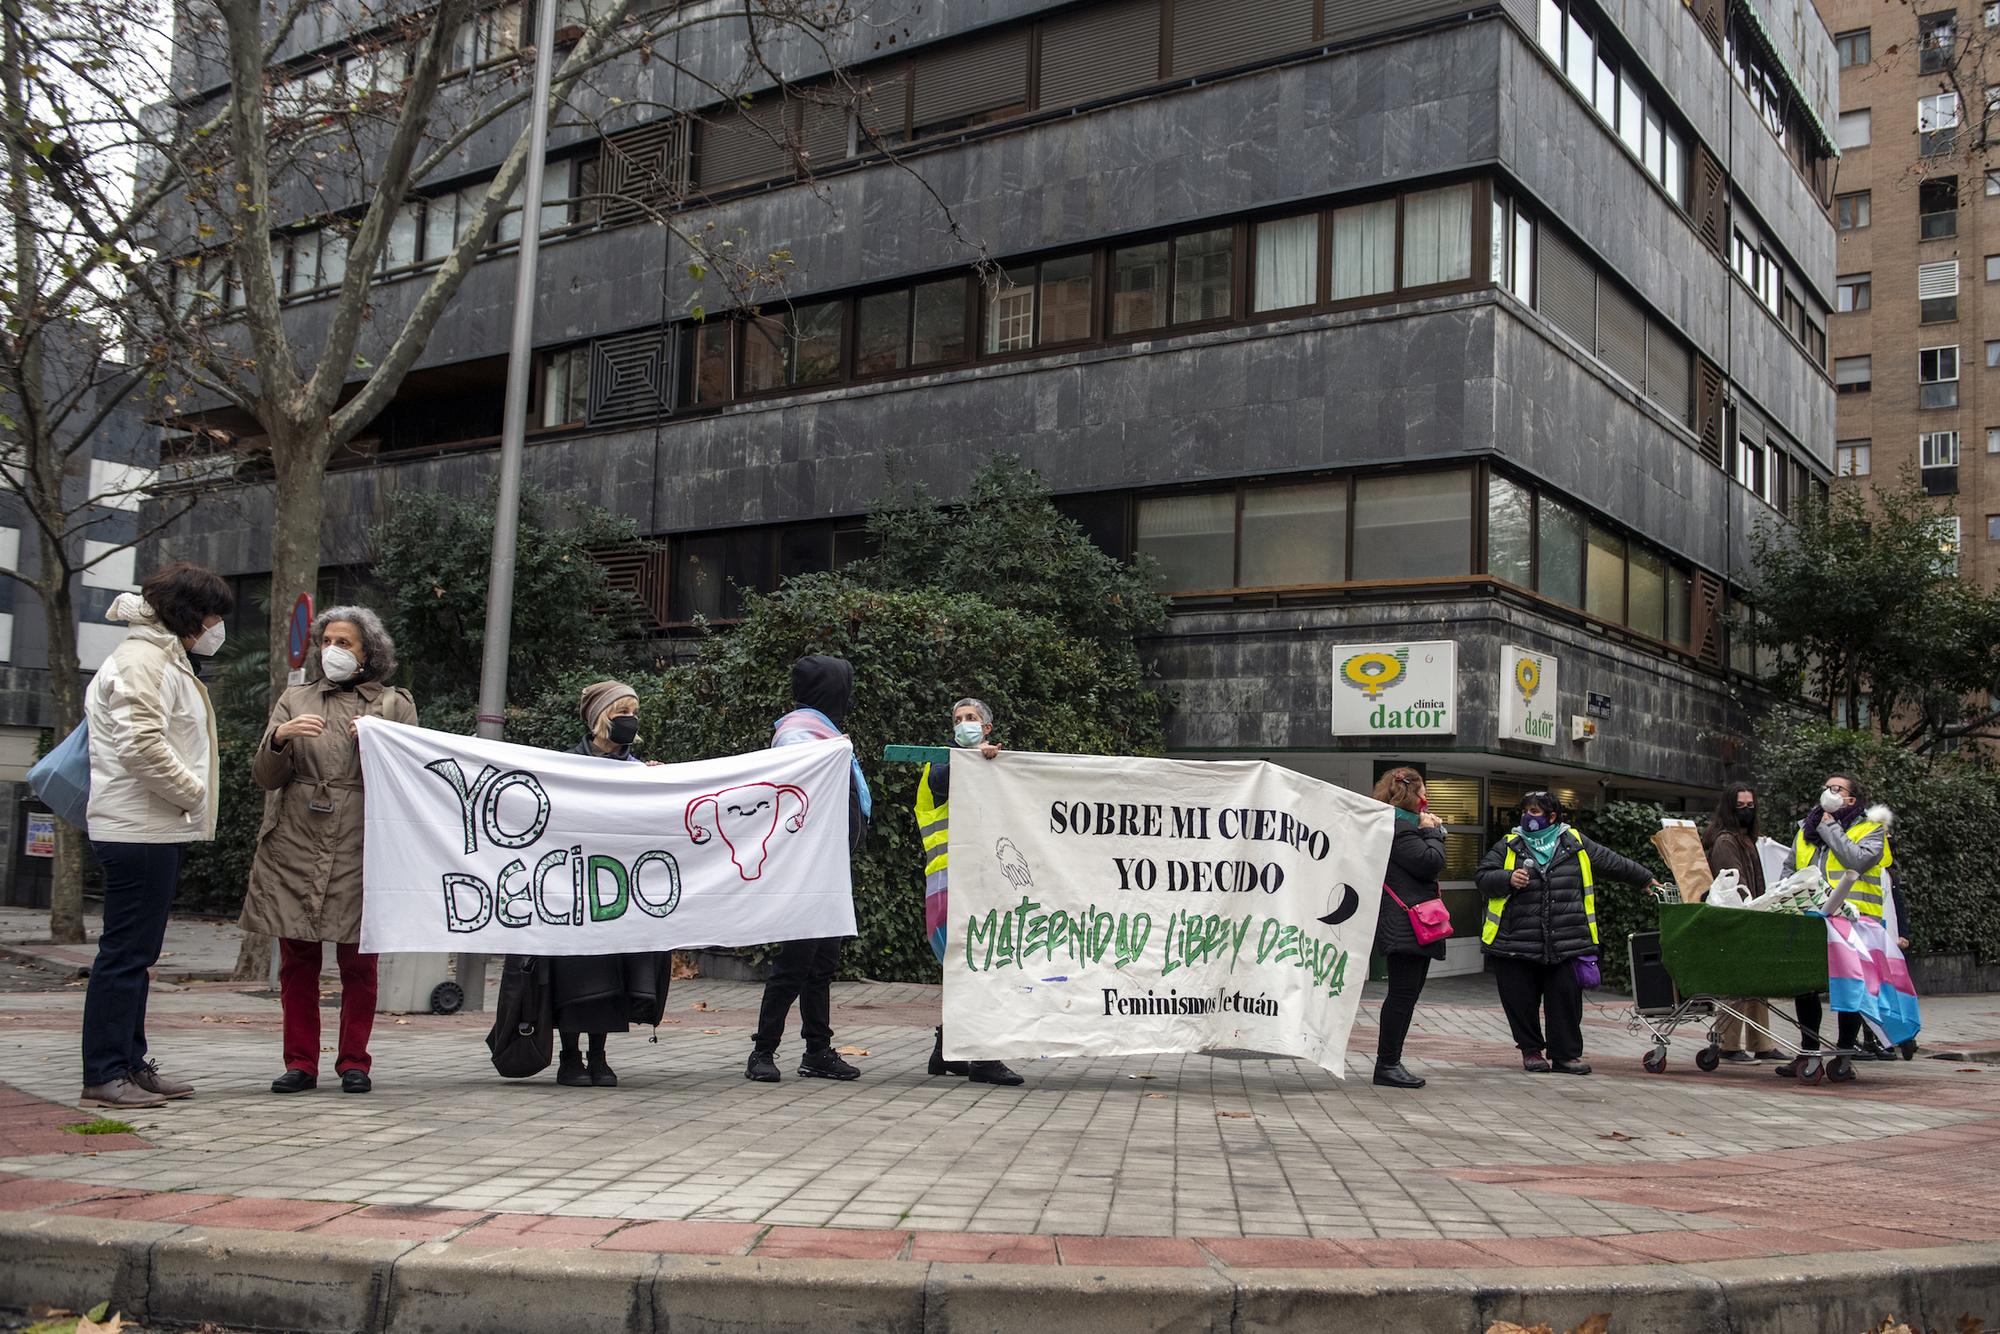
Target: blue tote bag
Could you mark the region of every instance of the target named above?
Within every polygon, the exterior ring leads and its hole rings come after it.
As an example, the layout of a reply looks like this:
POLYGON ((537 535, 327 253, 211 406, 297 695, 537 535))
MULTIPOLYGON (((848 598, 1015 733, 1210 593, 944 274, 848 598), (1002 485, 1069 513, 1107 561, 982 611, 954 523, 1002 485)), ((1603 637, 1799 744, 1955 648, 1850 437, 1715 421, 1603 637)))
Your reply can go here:
POLYGON ((26 780, 30 790, 60 818, 79 830, 87 831, 87 814, 91 780, 89 732, 87 718, 46 755, 29 769, 26 780))

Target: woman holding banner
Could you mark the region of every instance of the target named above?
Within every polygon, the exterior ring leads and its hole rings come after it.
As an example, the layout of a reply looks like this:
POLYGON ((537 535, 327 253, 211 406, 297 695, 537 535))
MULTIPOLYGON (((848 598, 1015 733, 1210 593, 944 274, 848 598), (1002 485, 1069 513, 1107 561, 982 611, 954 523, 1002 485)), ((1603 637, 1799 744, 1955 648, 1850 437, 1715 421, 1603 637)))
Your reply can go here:
POLYGON ((1384 884, 1385 898, 1377 918, 1374 949, 1386 957, 1389 989, 1381 1007, 1377 1055, 1373 1080, 1374 1085, 1412 1090, 1424 1087, 1425 1081, 1402 1066, 1403 1045, 1431 963, 1446 958, 1444 938, 1420 944, 1408 911, 1418 903, 1440 898, 1438 879, 1446 860, 1443 821, 1429 812, 1424 778, 1413 768, 1400 767, 1387 771, 1376 783, 1372 796, 1395 809, 1395 832, 1384 884))
POLYGON ((1563 822, 1560 802, 1544 789, 1527 794, 1522 800, 1519 824, 1491 848, 1476 871, 1476 885, 1487 900, 1482 936, 1483 951, 1491 960, 1500 998, 1526 1072, 1589 1075, 1592 1067, 1583 1060, 1581 961, 1585 959, 1594 974, 1599 935, 1595 914, 1595 879, 1600 875, 1640 888, 1655 883, 1647 868, 1586 837, 1563 822))
MULTIPOLYGON (((919 779, 916 812, 924 854, 926 935, 936 959, 943 963, 947 943, 950 756, 938 763, 925 763, 919 779)), ((952 712, 954 748, 976 752, 990 760, 998 755, 1001 748, 991 740, 993 713, 983 700, 968 697, 955 702, 952 712)), ((1024 1084, 1024 1078, 1001 1061, 948 1061, 943 1057, 942 1025, 937 1029, 927 1068, 930 1075, 963 1075, 973 1082, 1012 1087, 1024 1084)))
POLYGON ((393 644, 376 613, 362 606, 337 606, 320 613, 313 628, 319 679, 287 689, 276 704, 252 762, 252 779, 269 794, 239 924, 245 929, 278 938, 285 1072, 270 1085, 275 1094, 299 1093, 316 1088, 320 1037, 319 985, 324 942, 334 942, 342 986, 336 1068, 345 1093, 367 1093, 372 1087, 368 1047, 377 999, 377 957, 360 951, 364 816, 361 766, 354 721, 365 715, 415 725, 418 716, 408 691, 386 684, 397 666, 393 644))
MULTIPOLYGON (((556 1028, 561 1040, 556 1082, 569 1087, 617 1087, 618 1080, 606 1057, 607 1034, 627 1032, 632 1022, 655 1027, 662 1018, 670 981, 671 952, 654 952, 554 957, 548 960, 556 1028), (579 1039, 588 1034, 588 1059, 586 1064, 579 1039)), ((638 743, 638 692, 622 682, 609 680, 588 685, 580 695, 580 712, 586 735, 571 752, 620 763, 641 763, 631 748, 638 743)))

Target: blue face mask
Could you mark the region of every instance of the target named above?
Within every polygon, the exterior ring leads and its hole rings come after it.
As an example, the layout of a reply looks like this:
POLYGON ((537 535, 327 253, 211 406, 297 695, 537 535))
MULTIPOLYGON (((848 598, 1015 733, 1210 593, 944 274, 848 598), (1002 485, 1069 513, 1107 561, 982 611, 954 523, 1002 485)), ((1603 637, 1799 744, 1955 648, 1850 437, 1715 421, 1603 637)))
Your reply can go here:
POLYGON ((961 721, 954 724, 953 735, 956 745, 961 748, 970 748, 978 745, 984 737, 984 725, 976 721, 961 721))
POLYGON ((1524 832, 1540 832, 1548 828, 1550 824, 1549 816, 1537 813, 1522 816, 1521 827, 1524 832))

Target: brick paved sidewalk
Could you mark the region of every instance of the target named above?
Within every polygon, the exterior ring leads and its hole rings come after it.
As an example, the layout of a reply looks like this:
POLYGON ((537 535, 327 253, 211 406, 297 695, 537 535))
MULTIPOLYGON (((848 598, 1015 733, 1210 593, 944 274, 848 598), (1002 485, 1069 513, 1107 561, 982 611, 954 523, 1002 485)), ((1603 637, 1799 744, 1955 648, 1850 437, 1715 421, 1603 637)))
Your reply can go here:
MULTIPOLYGON (((1089 1264, 1390 1266, 1593 1265, 1797 1254, 2000 1240, 2000 1211, 1987 1189, 2000 1165, 2000 1068, 1929 1061, 1863 1065, 1856 1085, 1800 1089, 1760 1065, 1701 1075, 1684 1058, 1662 1076, 1644 1075, 1615 1003, 1593 1007, 1589 1044, 1600 1073, 1583 1080, 1520 1073, 1500 1014, 1479 979, 1449 979, 1431 989, 1409 1044, 1409 1063, 1433 1082, 1415 1095, 1375 1089, 1365 1081, 1376 1000, 1366 1000, 1348 1081, 1288 1060, 1164 1057, 1026 1062, 1027 1087, 1009 1091, 923 1075, 937 991, 919 986, 841 986, 835 1028, 865 1076, 847 1085, 792 1077, 773 1087, 742 1080, 757 989, 718 982, 676 983, 657 1046, 643 1032, 611 1039, 622 1088, 579 1090, 497 1079, 486 1060, 483 1016, 383 1018, 375 1046, 377 1092, 276 1097, 264 1089, 279 1069, 276 1004, 229 990, 164 992, 154 998, 155 1056, 201 1089, 195 1099, 127 1117, 138 1137, 96 1142, 56 1130, 76 1094, 77 991, 0 997, 0 1077, 17 1092, 0 1117, 22 1129, 0 1143, 0 1208, 522 1247, 1089 1264), (1858 1217, 1846 1168, 1859 1160, 1894 1190, 1858 1217)), ((1932 1026, 1971 1046, 2000 1035, 2000 997, 1928 1000, 1932 1026)))

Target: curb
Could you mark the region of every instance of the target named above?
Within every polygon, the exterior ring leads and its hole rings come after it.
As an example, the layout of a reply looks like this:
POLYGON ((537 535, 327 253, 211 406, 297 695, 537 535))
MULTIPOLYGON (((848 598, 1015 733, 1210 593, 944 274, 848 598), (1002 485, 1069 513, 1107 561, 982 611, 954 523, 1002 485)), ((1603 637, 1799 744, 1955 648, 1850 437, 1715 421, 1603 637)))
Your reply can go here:
POLYGON ((594 1334, 719 1334, 754 1329, 790 1334, 930 1334, 1077 1331, 1104 1334, 1241 1334, 1304 1328, 1480 1330, 1496 1318, 1566 1328, 1603 1311, 1620 1327, 1708 1334, 1850 1334, 1893 1314, 1919 1328, 1953 1329, 1967 1315, 1992 1322, 2000 1313, 2000 1243, 1750 1261, 1605 1267, 1432 1270, 1059 1267, 914 1261, 795 1260, 618 1252, 528 1250, 447 1242, 401 1242, 36 1214, 0 1215, 0 1309, 47 1303, 82 1309, 103 1300, 134 1319, 194 1325, 209 1321, 318 1334, 540 1334, 552 1328, 594 1334))

